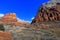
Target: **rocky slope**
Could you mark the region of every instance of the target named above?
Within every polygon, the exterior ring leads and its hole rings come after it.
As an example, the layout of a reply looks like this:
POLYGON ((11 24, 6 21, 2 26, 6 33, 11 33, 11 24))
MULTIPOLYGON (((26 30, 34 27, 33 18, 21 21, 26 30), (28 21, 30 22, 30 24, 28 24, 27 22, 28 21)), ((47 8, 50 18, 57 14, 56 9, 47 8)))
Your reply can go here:
POLYGON ((0 32, 0 40, 13 40, 13 39, 10 33, 5 32, 1 31, 0 32))

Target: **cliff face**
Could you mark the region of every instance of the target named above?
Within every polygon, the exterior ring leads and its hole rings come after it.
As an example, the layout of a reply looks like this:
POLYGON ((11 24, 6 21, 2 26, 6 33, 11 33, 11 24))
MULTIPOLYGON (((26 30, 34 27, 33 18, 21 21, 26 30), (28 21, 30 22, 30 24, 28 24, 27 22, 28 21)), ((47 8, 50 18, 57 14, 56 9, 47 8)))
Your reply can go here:
POLYGON ((6 32, 0 31, 0 40, 13 40, 12 36, 8 33, 6 32))
POLYGON ((17 22, 16 14, 14 13, 7 13, 9 14, 5 14, 2 18, 1 21, 5 24, 12 24, 16 22, 17 22))
MULTIPOLYGON (((55 5, 54 6, 50 6, 46 5, 46 4, 40 7, 37 14, 33 20, 32 23, 45 22, 52 21, 56 21, 56 20, 60 21, 60 3, 55 3, 55 5)), ((52 4, 54 4, 53 2, 52 4)))
POLYGON ((0 23, 5 24, 10 24, 18 26, 26 26, 30 24, 28 22, 20 21, 18 20, 15 13, 8 13, 6 14, 1 18, 0 19, 0 23))

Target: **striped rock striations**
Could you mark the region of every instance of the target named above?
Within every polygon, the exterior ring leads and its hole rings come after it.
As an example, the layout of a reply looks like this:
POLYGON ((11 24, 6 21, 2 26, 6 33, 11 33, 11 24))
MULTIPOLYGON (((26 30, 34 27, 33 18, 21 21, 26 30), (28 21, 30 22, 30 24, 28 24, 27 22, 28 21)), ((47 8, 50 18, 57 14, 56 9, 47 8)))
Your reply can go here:
POLYGON ((39 22, 57 21, 57 20, 60 21, 60 3, 50 3, 55 6, 52 6, 47 3, 41 6, 41 7, 39 8, 37 15, 35 16, 35 18, 33 19, 32 23, 38 23, 39 22), (55 4, 55 5, 54 5, 55 4))

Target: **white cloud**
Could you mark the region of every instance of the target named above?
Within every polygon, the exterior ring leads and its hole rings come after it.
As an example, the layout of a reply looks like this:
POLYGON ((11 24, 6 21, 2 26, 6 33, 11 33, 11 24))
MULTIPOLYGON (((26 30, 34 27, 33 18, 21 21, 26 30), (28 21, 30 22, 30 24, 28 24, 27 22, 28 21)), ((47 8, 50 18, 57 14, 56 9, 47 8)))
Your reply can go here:
POLYGON ((31 21, 28 21, 21 19, 17 17, 17 20, 21 22, 27 22, 31 23, 31 21))
POLYGON ((0 17, 3 17, 5 15, 2 13, 0 13, 0 17))
POLYGON ((33 20, 35 17, 30 18, 33 20))

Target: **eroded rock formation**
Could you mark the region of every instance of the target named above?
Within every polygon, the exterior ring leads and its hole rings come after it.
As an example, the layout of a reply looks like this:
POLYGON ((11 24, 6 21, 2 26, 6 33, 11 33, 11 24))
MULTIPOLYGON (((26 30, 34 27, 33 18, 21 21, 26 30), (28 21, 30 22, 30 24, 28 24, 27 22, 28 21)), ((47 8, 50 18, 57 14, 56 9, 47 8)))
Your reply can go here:
POLYGON ((13 23, 17 22, 16 14, 14 13, 7 13, 9 14, 5 14, 2 18, 1 21, 6 24, 15 24, 13 23))
POLYGON ((37 14, 33 20, 32 23, 45 22, 52 21, 56 21, 56 20, 60 21, 60 3, 52 3, 54 6, 49 6, 46 4, 42 5, 39 9, 37 14), (55 4, 56 5, 54 5, 54 4, 55 4))
POLYGON ((24 26, 22 27, 27 26, 30 24, 28 22, 20 20, 18 20, 16 14, 14 13, 9 13, 5 14, 1 19, 0 17, 0 24, 7 24, 19 26, 24 26))

